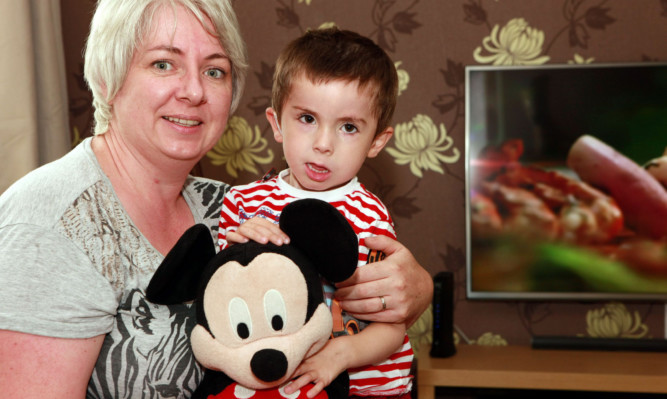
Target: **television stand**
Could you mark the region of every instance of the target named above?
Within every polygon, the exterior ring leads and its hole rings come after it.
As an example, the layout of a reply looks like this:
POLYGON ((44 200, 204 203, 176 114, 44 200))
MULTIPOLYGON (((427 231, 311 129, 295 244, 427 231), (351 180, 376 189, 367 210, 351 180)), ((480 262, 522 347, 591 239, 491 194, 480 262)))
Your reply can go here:
POLYGON ((436 387, 513 390, 581 391, 606 393, 623 392, 627 393, 660 394, 667 394, 667 353, 656 352, 568 350, 544 350, 518 345, 487 347, 483 346, 459 344, 455 355, 445 358, 434 358, 429 355, 430 345, 425 345, 420 348, 417 363, 417 375, 418 395, 419 399, 434 399, 436 387))
POLYGON ((667 352, 667 340, 663 339, 645 339, 623 338, 602 338, 584 337, 562 336, 534 336, 531 341, 531 347, 534 349, 550 349, 591 350, 614 351, 665 352, 667 352))

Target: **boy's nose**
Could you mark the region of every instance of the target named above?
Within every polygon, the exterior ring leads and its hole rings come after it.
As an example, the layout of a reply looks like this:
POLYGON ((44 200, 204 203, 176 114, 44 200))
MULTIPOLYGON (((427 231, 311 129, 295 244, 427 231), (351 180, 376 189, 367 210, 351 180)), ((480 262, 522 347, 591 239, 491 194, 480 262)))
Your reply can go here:
POLYGON ((318 152, 327 153, 333 152, 333 133, 329 132, 328 129, 322 128, 324 129, 319 129, 317 133, 313 142, 313 149, 318 152))

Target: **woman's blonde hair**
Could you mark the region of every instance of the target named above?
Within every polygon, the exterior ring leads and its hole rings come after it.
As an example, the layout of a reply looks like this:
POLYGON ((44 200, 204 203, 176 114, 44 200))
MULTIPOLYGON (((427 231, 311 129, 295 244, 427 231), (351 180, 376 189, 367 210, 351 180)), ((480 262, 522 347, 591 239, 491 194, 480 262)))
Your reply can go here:
POLYGON ((151 29, 153 16, 161 7, 170 6, 176 13, 176 7, 181 6, 189 10, 205 27, 207 19, 211 19, 215 32, 209 32, 217 37, 231 62, 232 68, 232 99, 230 113, 234 112, 238 106, 245 84, 248 63, 245 44, 241 36, 236 15, 229 0, 99 0, 92 21, 85 49, 84 77, 92 93, 95 123, 94 134, 103 134, 108 130, 111 117, 111 101, 123 85, 135 50, 151 29))

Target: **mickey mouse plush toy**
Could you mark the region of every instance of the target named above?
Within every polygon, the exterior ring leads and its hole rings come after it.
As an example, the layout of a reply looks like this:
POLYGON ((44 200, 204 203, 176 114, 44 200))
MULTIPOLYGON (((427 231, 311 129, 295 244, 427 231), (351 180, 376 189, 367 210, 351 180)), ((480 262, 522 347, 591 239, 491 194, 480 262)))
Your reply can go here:
MULTIPOLYGON (((241 398, 250 399, 306 397, 309 386, 287 396, 281 389, 293 376, 295 370, 302 361, 322 348, 331 335, 333 317, 324 302, 321 277, 335 283, 349 278, 356 269, 358 253, 357 237, 345 218, 331 205, 323 201, 306 199, 293 202, 284 208, 280 218, 280 227, 290 238, 290 244, 280 246, 251 242, 233 245, 217 253, 209 229, 203 225, 196 225, 185 232, 157 270, 147 289, 147 298, 154 303, 173 304, 195 300, 197 322, 190 339, 194 356, 206 368, 203 380, 192 398, 241 398)), ((347 398, 350 379, 345 371, 323 391, 318 398, 347 398)))

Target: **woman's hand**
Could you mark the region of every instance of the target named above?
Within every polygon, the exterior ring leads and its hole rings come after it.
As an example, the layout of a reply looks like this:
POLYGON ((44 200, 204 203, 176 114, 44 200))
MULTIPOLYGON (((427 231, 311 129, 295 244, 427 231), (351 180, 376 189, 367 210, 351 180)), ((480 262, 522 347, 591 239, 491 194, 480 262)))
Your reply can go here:
POLYGON ((347 312, 360 319, 371 321, 394 323, 405 323, 409 328, 428 307, 432 300, 433 288, 433 281, 430 275, 416 260, 408 249, 397 241, 385 236, 374 236, 365 239, 366 247, 381 251, 387 256, 384 260, 358 268, 353 276, 343 282, 336 284, 335 296, 347 312), (383 310, 381 295, 384 299, 387 308, 383 310))
POLYGON ((231 243, 244 243, 252 240, 262 244, 265 244, 271 242, 276 245, 289 244, 289 238, 279 227, 279 226, 264 218, 258 217, 253 217, 240 225, 236 231, 231 231, 227 233, 227 241, 231 243))

